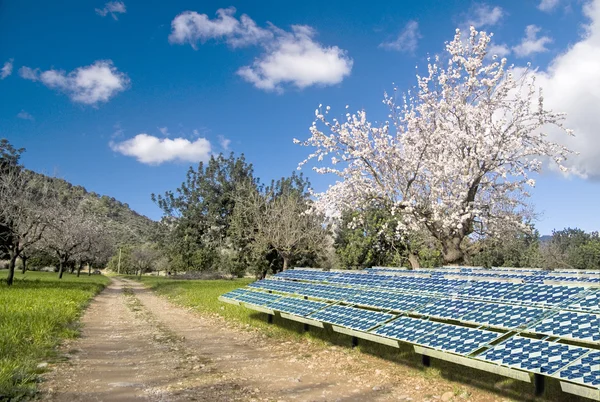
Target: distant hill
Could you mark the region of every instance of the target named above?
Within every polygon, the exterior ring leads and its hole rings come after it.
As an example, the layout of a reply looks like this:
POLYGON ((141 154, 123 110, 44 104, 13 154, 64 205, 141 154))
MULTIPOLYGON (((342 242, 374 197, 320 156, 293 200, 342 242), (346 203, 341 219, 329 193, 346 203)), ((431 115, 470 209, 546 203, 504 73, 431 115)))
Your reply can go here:
POLYGON ((51 177, 38 173, 32 172, 33 174, 43 176, 49 178, 60 190, 64 197, 80 199, 81 202, 87 203, 85 207, 90 209, 95 215, 105 217, 112 225, 115 229, 116 243, 139 243, 150 241, 156 230, 158 223, 145 216, 138 213, 130 208, 128 204, 106 195, 101 195, 95 192, 90 192, 84 187, 79 185, 75 185, 63 179, 51 177))

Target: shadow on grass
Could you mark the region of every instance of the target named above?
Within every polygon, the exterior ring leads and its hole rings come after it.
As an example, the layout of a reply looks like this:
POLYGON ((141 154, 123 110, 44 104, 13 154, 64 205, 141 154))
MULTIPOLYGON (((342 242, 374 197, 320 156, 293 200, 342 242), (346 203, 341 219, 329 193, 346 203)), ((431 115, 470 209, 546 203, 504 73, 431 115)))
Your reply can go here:
MULTIPOLYGON (((543 395, 536 396, 533 382, 527 383, 484 371, 442 360, 432 358, 430 367, 423 366, 420 355, 415 353, 412 345, 400 343, 400 349, 359 338, 357 348, 360 352, 407 367, 415 371, 416 375, 433 378, 438 377, 454 382, 475 387, 497 395, 497 396, 522 401, 553 402, 589 402, 589 399, 566 393, 561 390, 559 381, 552 378, 545 377, 545 391, 543 395)), ((267 313, 251 312, 248 317, 257 322, 257 326, 270 325, 290 332, 297 337, 305 337, 309 336, 328 344, 346 348, 352 348, 352 336, 335 332, 328 326, 321 328, 311 326, 307 333, 304 329, 304 324, 274 316, 272 324, 268 324, 268 317, 267 313)))

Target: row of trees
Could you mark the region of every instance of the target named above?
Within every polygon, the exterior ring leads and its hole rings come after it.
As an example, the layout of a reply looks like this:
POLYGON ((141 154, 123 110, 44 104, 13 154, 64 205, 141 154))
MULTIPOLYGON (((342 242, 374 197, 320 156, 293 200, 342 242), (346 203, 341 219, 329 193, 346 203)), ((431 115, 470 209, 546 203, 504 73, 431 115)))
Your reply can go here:
POLYGON ((134 239, 140 241, 135 225, 119 223, 115 218, 114 200, 88 193, 82 187, 74 187, 64 180, 52 178, 25 169, 19 162, 24 149, 14 148, 5 138, 0 143, 0 257, 8 258, 8 273, 7 282, 10 286, 13 283, 17 259, 21 259, 23 273, 27 268, 28 261, 54 265, 61 279, 66 269, 79 275, 83 265, 104 267, 119 243, 130 242, 134 239))

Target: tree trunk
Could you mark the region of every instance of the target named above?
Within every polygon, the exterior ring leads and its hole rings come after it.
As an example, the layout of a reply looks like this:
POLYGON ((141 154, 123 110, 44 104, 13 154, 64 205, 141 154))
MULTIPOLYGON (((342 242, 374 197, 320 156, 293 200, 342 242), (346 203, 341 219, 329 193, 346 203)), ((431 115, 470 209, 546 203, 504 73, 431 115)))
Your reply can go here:
POLYGON ((59 258, 59 279, 62 279, 63 274, 64 270, 63 271, 64 266, 63 259, 61 258, 59 258))
POLYGON ((450 264, 454 263, 459 264, 463 262, 464 258, 464 250, 462 250, 460 246, 462 241, 462 239, 455 237, 442 240, 442 252, 443 260, 445 264, 450 264))
POLYGON ((88 276, 91 276, 91 264, 88 263, 87 265, 88 267, 88 276))
POLYGON ((288 269, 289 263, 289 257, 285 256, 283 256, 283 271, 286 271, 288 269))
POLYGON ((25 274, 27 270, 27 263, 28 257, 25 257, 21 256, 22 266, 22 274, 25 274))
POLYGON ((7 278, 7 285, 10 286, 13 284, 14 276, 15 269, 17 256, 15 252, 15 255, 10 257, 9 264, 9 270, 7 278))
POLYGON ((81 276, 80 275, 81 270, 83 266, 83 262, 79 262, 77 269, 77 277, 81 276))
POLYGON ((73 274, 75 270, 75 264, 73 263, 72 262, 69 266, 70 274, 73 274))
POLYGON ((411 266, 411 269, 415 269, 420 268, 420 264, 418 258, 418 257, 415 253, 409 252, 408 257, 409 262, 411 266))

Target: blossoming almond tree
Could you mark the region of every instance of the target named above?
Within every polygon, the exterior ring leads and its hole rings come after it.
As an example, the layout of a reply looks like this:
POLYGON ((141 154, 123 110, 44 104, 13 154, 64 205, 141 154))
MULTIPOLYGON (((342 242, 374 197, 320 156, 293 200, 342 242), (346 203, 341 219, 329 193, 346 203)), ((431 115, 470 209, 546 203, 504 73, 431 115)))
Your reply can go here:
POLYGON ((465 40, 457 28, 455 38, 446 44, 446 56, 429 59, 427 75, 417 77, 417 88, 398 99, 394 96, 385 95, 384 102, 390 109, 389 121, 377 127, 368 121, 364 111, 346 115, 345 122, 327 118, 330 108, 317 109, 309 138, 301 144, 315 149, 299 167, 314 158, 319 162, 314 169, 319 173, 332 173, 341 179, 318 197, 319 208, 328 213, 359 207, 370 200, 376 200, 402 216, 398 231, 427 231, 440 242, 445 263, 461 262, 465 254, 465 240, 474 233, 490 237, 511 227, 527 229, 520 213, 528 188, 536 185, 530 174, 540 172, 543 160, 550 160, 562 170, 566 169, 562 164, 570 153, 568 149, 549 140, 543 130, 548 126, 557 126, 572 136, 571 131, 563 127, 563 115, 544 108, 542 93, 536 87, 534 73, 528 69, 517 70, 508 66, 506 59, 498 60, 486 52, 492 35, 472 29, 465 40))

